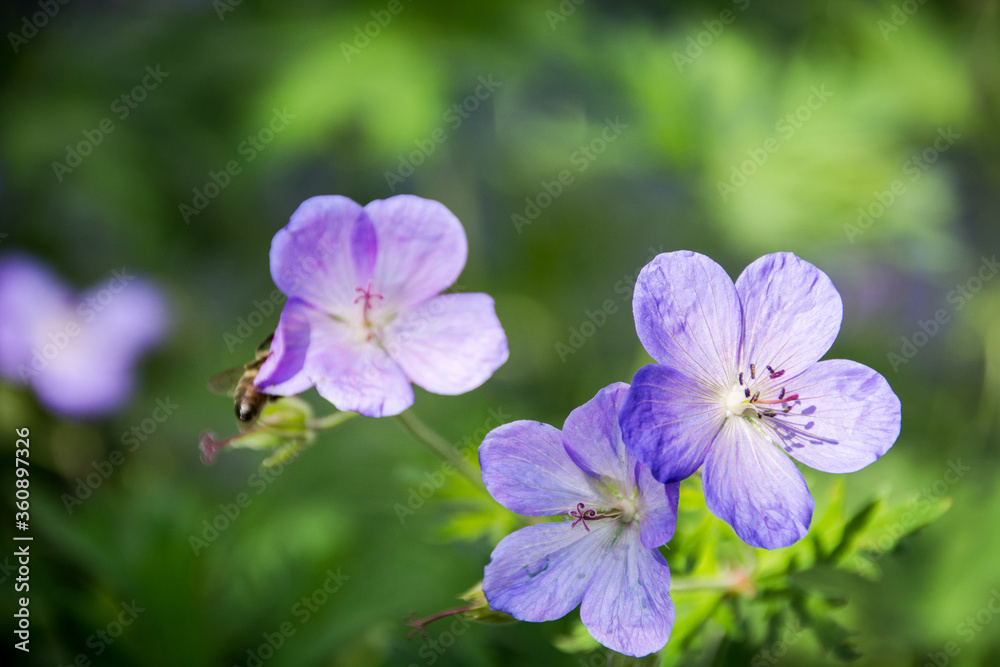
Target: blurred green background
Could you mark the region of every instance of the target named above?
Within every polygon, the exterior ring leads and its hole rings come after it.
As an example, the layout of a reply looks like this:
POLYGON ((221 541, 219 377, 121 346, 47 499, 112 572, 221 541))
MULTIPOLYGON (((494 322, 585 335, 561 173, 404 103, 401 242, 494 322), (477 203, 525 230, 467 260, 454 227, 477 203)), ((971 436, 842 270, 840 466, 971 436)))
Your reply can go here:
MULTIPOLYGON (((471 250, 459 289, 491 293, 510 340, 510 360, 481 389, 453 398, 417 391, 416 413, 456 445, 481 440, 493 414, 561 425, 568 412, 611 382, 627 381, 645 360, 630 314, 631 281, 653 253, 689 248, 712 256, 734 276, 762 253, 791 250, 827 272, 845 299, 844 327, 829 356, 853 358, 883 372, 903 402, 903 432, 889 456, 844 480, 849 508, 882 494, 892 499, 954 497, 952 510, 875 562, 878 576, 829 575, 848 603, 836 614, 851 629, 863 665, 995 664, 1000 658, 1000 619, 968 635, 963 624, 1000 592, 997 410, 1000 399, 1000 280, 970 281, 1000 248, 1000 8, 996 1, 791 3, 737 2, 341 2, 55 2, 9 2, 2 10, 7 44, 0 51, 0 254, 16 249, 38 255, 80 290, 124 266, 161 283, 169 297, 175 322, 168 342, 142 363, 142 383, 126 408, 104 421, 69 422, 46 413, 23 387, 0 386, 5 516, 12 517, 14 428, 30 426, 32 439, 32 651, 17 664, 193 665, 244 665, 287 621, 294 629, 266 665, 601 665, 603 653, 564 654, 551 645, 573 622, 468 627, 448 638, 449 622, 429 627, 430 643, 407 639, 404 618, 456 607, 455 597, 478 580, 498 535, 463 540, 450 516, 471 504, 452 481, 402 521, 393 510, 442 465, 392 420, 354 420, 328 434, 268 482, 256 476, 261 455, 243 451, 224 454, 211 468, 198 460, 200 432, 235 433, 230 403, 204 389, 209 375, 246 361, 277 321, 268 266, 269 241, 301 201, 316 194, 344 194, 362 203, 405 192, 442 201, 464 222, 471 250), (117 450, 125 461, 71 513, 60 499, 117 450), (189 541, 243 492, 253 501, 198 554, 189 541), (121 437, 152 414, 160 399, 179 406, 132 452, 121 437), (106 118, 115 126, 70 172, 54 168, 106 118), (306 616, 298 603, 322 587, 330 571, 344 575, 339 590, 306 616), (95 639, 132 601, 144 611, 110 644, 95 639), (265 321, 236 346, 224 338, 255 312, 265 321), (930 337, 914 336, 943 308, 949 318, 930 337), (904 358, 905 340, 924 344, 904 358)), ((772 644, 750 634, 724 639, 720 624, 709 619, 704 647, 685 656, 683 665, 747 665, 772 644)), ((805 635, 769 664, 826 664, 835 660, 805 635)), ((1 572, 6 629, 14 609, 13 573, 1 572)), ((805 472, 818 499, 835 476, 805 472)), ((309 391, 318 414, 331 408, 309 391)))

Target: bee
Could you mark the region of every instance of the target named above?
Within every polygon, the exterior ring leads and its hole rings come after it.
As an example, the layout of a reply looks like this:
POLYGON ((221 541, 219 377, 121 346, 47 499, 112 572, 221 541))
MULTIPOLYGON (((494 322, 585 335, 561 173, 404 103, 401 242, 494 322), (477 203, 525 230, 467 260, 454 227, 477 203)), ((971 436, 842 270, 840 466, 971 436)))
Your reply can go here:
POLYGON ((260 368, 269 355, 273 334, 271 334, 257 347, 255 360, 240 366, 222 371, 209 379, 208 386, 210 391, 219 395, 234 395, 234 411, 237 418, 245 424, 249 425, 257 418, 267 401, 274 400, 279 397, 264 393, 256 389, 254 385, 254 380, 260 368))

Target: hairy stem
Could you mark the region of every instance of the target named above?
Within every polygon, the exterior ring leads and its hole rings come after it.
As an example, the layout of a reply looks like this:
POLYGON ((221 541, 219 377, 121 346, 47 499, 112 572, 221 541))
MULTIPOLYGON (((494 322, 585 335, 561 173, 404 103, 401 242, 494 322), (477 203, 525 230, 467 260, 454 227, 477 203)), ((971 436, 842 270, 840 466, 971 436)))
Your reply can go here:
POLYGON ((451 463, 471 482, 479 489, 486 490, 480 476, 472 466, 442 437, 425 424, 411 411, 407 411, 395 417, 399 423, 410 433, 427 447, 433 453, 444 460, 451 463))

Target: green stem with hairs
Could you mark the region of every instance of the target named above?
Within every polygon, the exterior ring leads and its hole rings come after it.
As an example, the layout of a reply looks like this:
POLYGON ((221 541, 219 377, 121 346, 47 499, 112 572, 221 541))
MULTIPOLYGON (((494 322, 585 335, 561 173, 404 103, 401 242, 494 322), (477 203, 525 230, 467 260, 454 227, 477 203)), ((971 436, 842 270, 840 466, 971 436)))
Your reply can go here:
POLYGON ((411 411, 407 411, 395 417, 402 427, 422 443, 433 453, 442 459, 452 464, 475 486, 481 490, 485 490, 485 486, 476 470, 442 437, 425 424, 411 411))

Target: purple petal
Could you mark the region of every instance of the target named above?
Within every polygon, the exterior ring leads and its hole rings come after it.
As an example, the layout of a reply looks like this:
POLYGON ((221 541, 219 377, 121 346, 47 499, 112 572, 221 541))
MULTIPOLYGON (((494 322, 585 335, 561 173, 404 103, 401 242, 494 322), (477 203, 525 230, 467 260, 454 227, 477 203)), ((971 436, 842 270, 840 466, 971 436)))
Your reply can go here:
POLYGON ((901 408, 899 400, 883 377, 874 370, 856 362, 844 360, 828 360, 817 363, 797 377, 789 381, 789 385, 800 397, 789 414, 778 413, 771 428, 775 441, 794 457, 812 468, 831 473, 845 473, 857 471, 878 459, 890 449, 900 433, 901 408))
POLYGON ((636 478, 640 499, 637 514, 640 518, 640 534, 642 545, 650 550, 665 544, 673 537, 676 527, 679 499, 679 483, 663 484, 655 479, 646 465, 637 462, 636 478))
MULTIPOLYGON (((274 235, 270 253, 270 263, 272 278, 279 289, 289 297, 297 297, 320 309, 343 318, 358 313, 354 302, 358 295, 355 288, 367 286, 360 284, 354 258, 355 245, 352 240, 355 224, 362 213, 362 207, 348 198, 340 196, 318 196, 305 200, 292 215, 289 224, 274 235)), ((359 251, 359 257, 363 258, 365 253, 359 251)), ((361 234, 359 244, 365 237, 361 234)))
POLYGON ((415 309, 404 313, 384 331, 383 344, 413 382, 434 393, 452 395, 464 393, 479 386, 489 378, 508 358, 507 338, 495 314, 493 299, 487 294, 444 294, 431 299, 415 309))
POLYGON ((607 546, 608 536, 616 521, 597 521, 589 533, 579 525, 574 528, 569 520, 526 527, 507 536, 495 548, 484 571, 483 590, 491 609, 507 613, 521 621, 540 622, 561 618, 580 603, 596 569, 605 566, 603 556, 607 546))
POLYGON ((351 233, 351 252, 359 286, 367 286, 368 282, 372 279, 378 251, 378 246, 375 229, 368 215, 363 210, 356 220, 351 233))
POLYGON ((20 371, 31 370, 32 358, 40 341, 43 346, 51 342, 45 339, 53 327, 60 328, 73 314, 69 291, 41 264, 26 256, 9 254, 0 261, 0 355, 0 374, 12 381, 25 382, 20 371))
POLYGON ((742 324, 741 306, 733 282, 722 268, 708 257, 689 251, 678 251, 658 255, 640 273, 636 283, 633 304, 637 334, 648 353, 659 362, 697 380, 700 385, 728 390, 735 380, 742 324))
POLYGON ((292 396, 303 392, 313 385, 304 369, 310 342, 310 318, 318 318, 319 314, 310 312, 313 308, 300 299, 293 298, 288 300, 282 311, 270 348, 270 355, 262 365, 254 381, 257 388, 270 394, 282 396, 292 396))
POLYGON ((438 294, 455 282, 464 267, 467 256, 467 243, 465 233, 459 220, 441 203, 410 195, 398 195, 387 199, 373 201, 364 207, 376 230, 379 251, 375 269, 374 288, 396 309, 404 311, 438 294))
POLYGON ((596 478, 605 478, 605 483, 613 479, 614 489, 623 496, 632 496, 635 489, 634 471, 636 460, 632 458, 622 442, 618 419, 618 414, 628 389, 628 384, 616 383, 600 390, 595 397, 572 411, 565 421, 562 432, 566 450, 575 463, 586 472, 596 478))
MULTIPOLYGON (((49 358, 44 368, 32 377, 32 384, 40 400, 53 411, 72 417, 91 417, 109 414, 127 402, 134 390, 135 380, 134 365, 140 354, 163 339, 168 329, 168 311, 162 293, 151 284, 143 281, 132 282, 126 271, 120 273, 99 288, 91 290, 80 299, 71 319, 76 333, 67 337, 65 347, 49 358)), ((58 336, 71 330, 64 327, 50 332, 58 336)))
POLYGON ((750 264, 735 282, 744 312, 744 337, 739 370, 745 370, 752 363, 756 365, 758 377, 770 366, 776 373, 784 369, 786 377, 797 375, 820 359, 829 350, 841 327, 843 307, 839 293, 825 273, 790 252, 767 255, 750 264))
POLYGON ((592 583, 584 594, 580 612, 582 622, 594 638, 603 645, 619 653, 632 656, 644 656, 660 650, 667 644, 674 622, 675 614, 673 602, 669 594, 670 576, 667 564, 658 550, 646 548, 641 544, 637 532, 626 527, 618 537, 619 543, 606 551, 600 567, 596 569, 592 583))
POLYGON ((306 363, 307 373, 321 395, 341 411, 353 411, 368 417, 394 416, 413 405, 414 397, 410 381, 400 367, 381 348, 370 342, 359 342, 344 333, 341 327, 330 325, 322 327, 313 322, 311 347, 306 363))
POLYGON ((722 398, 681 371, 661 365, 647 365, 636 373, 621 411, 620 420, 624 442, 638 459, 649 466, 654 477, 662 482, 677 482, 693 474, 703 463, 709 446, 721 428, 725 415, 722 398))
POLYGON ((731 418, 709 452, 703 472, 703 485, 707 505, 714 514, 731 525, 740 538, 752 546, 773 549, 789 546, 807 534, 814 506, 803 476, 792 461, 777 447, 768 442, 745 418, 731 418))
POLYGON ((479 456, 483 480, 494 499, 509 510, 523 515, 534 516, 568 514, 579 502, 600 507, 603 503, 594 483, 571 459, 564 448, 562 436, 558 430, 546 424, 521 420, 500 426, 487 435, 479 449, 479 456))

